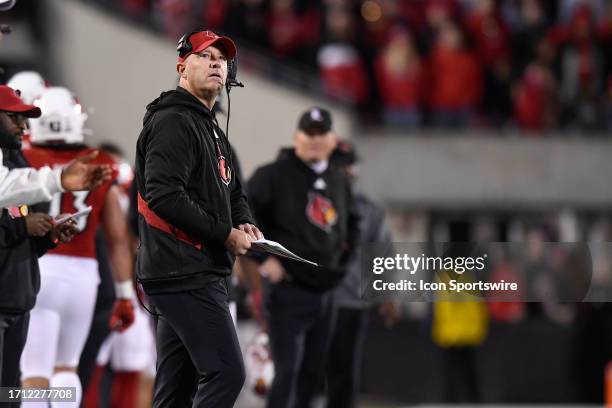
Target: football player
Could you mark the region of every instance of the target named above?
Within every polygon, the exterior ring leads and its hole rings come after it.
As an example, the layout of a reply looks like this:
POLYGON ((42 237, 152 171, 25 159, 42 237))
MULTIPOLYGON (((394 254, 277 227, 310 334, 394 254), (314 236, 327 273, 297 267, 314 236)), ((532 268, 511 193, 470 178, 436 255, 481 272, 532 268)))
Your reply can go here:
MULTIPOLYGON (((77 219, 77 226, 81 232, 69 244, 48 252, 44 257, 40 258, 41 288, 36 304, 32 312, 27 341, 21 361, 23 387, 39 388, 56 387, 76 387, 76 403, 61 403, 61 407, 79 407, 82 391, 76 368, 91 324, 99 278, 94 239, 97 226, 101 223, 107 238, 117 297, 110 323, 113 328, 120 331, 127 329, 134 320, 132 276, 133 264, 126 220, 120 206, 120 192, 114 182, 107 182, 92 191, 68 192, 56 195, 51 202, 49 211, 52 216, 61 213, 74 213, 92 207, 91 213, 77 219)), ((42 111, 41 117, 30 122, 32 148, 23 151, 27 160, 32 167, 60 166, 92 150, 84 144, 83 127, 86 117, 76 99, 67 89, 59 87, 49 87, 35 103, 42 111)), ((110 156, 101 152, 94 162, 115 164, 110 156)), ((35 403, 31 403, 31 408, 35 408, 35 403)))
MULTIPOLYGON (((155 366, 155 342, 152 322, 147 312, 135 301, 135 323, 122 333, 116 332, 107 336, 100 348, 96 361, 97 366, 86 389, 83 404, 84 408, 98 407, 100 403, 100 386, 108 365, 112 368, 113 374, 110 396, 110 406, 117 408, 134 408, 139 406, 139 396, 147 392, 152 395, 152 380, 154 376, 149 376, 150 368, 155 366), (141 386, 147 391, 139 391, 141 386)), ((110 154, 119 165, 118 170, 117 184, 120 188, 122 195, 121 200, 122 208, 127 219, 129 206, 130 194, 133 178, 133 171, 118 147, 109 143, 104 143, 99 146, 100 150, 110 154)), ((137 245, 133 245, 134 251, 137 245)))

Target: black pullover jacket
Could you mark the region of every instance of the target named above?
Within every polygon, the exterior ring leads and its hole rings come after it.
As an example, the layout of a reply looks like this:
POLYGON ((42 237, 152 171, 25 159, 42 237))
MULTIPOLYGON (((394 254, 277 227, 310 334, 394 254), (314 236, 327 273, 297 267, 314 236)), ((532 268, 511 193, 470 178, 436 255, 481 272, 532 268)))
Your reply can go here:
POLYGON ((143 127, 137 142, 135 178, 138 193, 154 214, 170 225, 172 229, 186 234, 194 241, 203 245, 199 247, 180 239, 178 233, 169 233, 151 225, 139 210, 139 225, 140 247, 137 259, 137 277, 148 294, 185 291, 202 287, 213 279, 230 274, 234 260, 224 246, 231 229, 243 223, 253 223, 247 201, 239 180, 232 173, 234 172, 229 142, 217 123, 213 113, 196 98, 180 86, 175 90, 165 92, 147 106, 143 127), (221 171, 224 157, 225 171, 221 171))
POLYGON ((353 199, 349 182, 342 174, 331 166, 319 175, 296 156, 293 149, 283 149, 275 162, 258 168, 248 183, 248 195, 258 226, 267 239, 277 241, 296 254, 322 266, 318 268, 302 263, 281 259, 292 283, 315 292, 323 292, 332 288, 341 280, 345 273, 347 264, 353 255, 359 235, 358 218, 352 206, 353 199))

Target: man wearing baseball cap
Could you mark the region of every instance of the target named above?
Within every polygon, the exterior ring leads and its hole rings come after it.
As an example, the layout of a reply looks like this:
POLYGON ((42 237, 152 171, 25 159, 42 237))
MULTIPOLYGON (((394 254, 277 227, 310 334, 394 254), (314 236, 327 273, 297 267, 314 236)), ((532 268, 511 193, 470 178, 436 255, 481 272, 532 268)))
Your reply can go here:
MULTIPOLYGON (((53 169, 46 167, 40 169, 24 168, 9 170, 4 164, 0 168, 0 207, 6 207, 32 204, 45 201, 50 201, 55 193, 66 191, 72 191, 89 190, 110 178, 111 170, 109 166, 90 165, 85 164, 97 156, 97 151, 72 161, 63 168, 53 169)), ((19 149, 21 145, 21 138, 26 125, 26 118, 35 118, 40 116, 41 112, 39 108, 33 105, 24 104, 16 91, 7 86, 0 85, 0 148, 19 149)), ((0 150, 0 161, 2 161, 2 154, 0 150)))
MULTIPOLYGON (((385 213, 381 206, 362 192, 354 191, 353 209, 359 215, 360 236, 356 255, 347 266, 347 274, 334 290, 335 311, 334 309, 335 321, 334 332, 330 343, 329 360, 327 367, 327 407, 356 407, 358 403, 359 384, 364 345, 370 316, 370 309, 376 305, 362 299, 361 292, 361 251, 368 245, 376 244, 377 248, 385 248, 386 252, 380 255, 393 256, 394 252, 390 233, 384 225, 385 213)), ((330 165, 341 171, 354 186, 357 179, 359 158, 353 145, 347 141, 340 141, 330 158, 330 165)), ((379 314, 387 327, 393 326, 399 319, 399 303, 388 300, 377 305, 379 314)))
POLYGON ((292 148, 282 149, 276 161, 258 168, 248 183, 249 200, 258 223, 268 238, 281 243, 294 252, 320 265, 316 267, 272 256, 263 259, 257 273, 251 273, 252 278, 261 275, 266 276, 263 289, 275 375, 267 402, 267 408, 288 408, 309 407, 324 380, 327 350, 333 317, 332 290, 343 277, 348 259, 352 258, 355 243, 358 238, 357 222, 351 209, 352 197, 350 184, 338 170, 329 165, 329 160, 337 142, 330 113, 321 107, 313 107, 302 113, 299 118, 292 148))
POLYGON ((179 40, 176 70, 179 76, 179 86, 174 90, 164 92, 147 106, 143 128, 137 142, 135 176, 138 198, 140 249, 137 260, 137 276, 157 315, 157 370, 152 407, 232 407, 242 387, 245 375, 241 352, 228 305, 228 282, 235 256, 246 254, 253 240, 261 238, 262 234, 255 226, 239 180, 234 176, 235 168, 228 139, 218 125, 212 109, 227 80, 228 62, 236 56, 236 47, 232 40, 210 31, 188 33, 179 40))
MULTIPOLYGON (((68 242, 78 231, 75 223, 55 224, 52 218, 45 212, 37 212, 25 205, 21 201, 13 205, 3 204, 0 213, 0 298, 0 387, 19 387, 19 363, 28 330, 30 311, 33 307, 40 287, 40 276, 37 258, 56 245, 59 241, 68 242)), ((14 179, 22 184, 12 182, 12 186, 21 190, 13 191, 12 199, 17 200, 30 192, 27 188, 31 178, 25 177, 10 179, 17 174, 37 174, 34 170, 21 168, 25 162, 19 151, 26 117, 38 117, 41 113, 40 109, 31 105, 24 104, 11 88, 0 85, 0 146, 7 153, 2 159, 3 171, 8 174, 3 183, 3 187, 14 179)), ((63 176, 61 169, 58 173, 60 180, 63 176)), ((18 402, 7 406, 19 406, 18 402)), ((28 194, 29 199, 34 195, 28 194)), ((3 203, 10 202, 4 199, 3 203)), ((33 188, 35 192, 36 182, 33 188)))

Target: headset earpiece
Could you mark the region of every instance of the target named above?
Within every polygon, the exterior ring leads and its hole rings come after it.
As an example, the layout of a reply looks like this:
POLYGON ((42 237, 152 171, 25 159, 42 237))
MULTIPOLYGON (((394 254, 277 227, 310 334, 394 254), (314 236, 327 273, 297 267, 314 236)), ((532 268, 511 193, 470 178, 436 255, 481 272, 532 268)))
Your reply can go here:
POLYGON ((198 31, 193 31, 191 32, 183 35, 179 40, 177 44, 177 51, 179 55, 180 58, 182 58, 190 52, 191 52, 193 48, 191 43, 190 41, 190 37, 194 34, 200 32, 198 31))
POLYGON ((235 59, 232 59, 228 61, 228 69, 227 82, 234 81, 236 80, 237 74, 237 63, 235 59))
POLYGON ((228 96, 232 87, 244 87, 244 84, 237 80, 238 63, 236 57, 228 62, 228 73, 226 82, 225 86, 228 93, 228 96))

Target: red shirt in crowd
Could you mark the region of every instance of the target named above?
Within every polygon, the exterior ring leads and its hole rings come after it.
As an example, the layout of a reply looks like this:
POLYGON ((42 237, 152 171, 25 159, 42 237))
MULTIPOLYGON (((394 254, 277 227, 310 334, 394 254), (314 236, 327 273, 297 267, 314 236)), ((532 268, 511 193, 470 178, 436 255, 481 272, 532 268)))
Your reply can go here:
POLYGON ((542 130, 547 126, 548 116, 551 110, 553 91, 552 79, 546 70, 536 65, 531 65, 526 70, 522 78, 517 86, 514 102, 514 109, 516 124, 523 129, 530 130, 542 130))
POLYGON ((378 57, 375 63, 375 71, 381 100, 384 106, 388 108, 419 108, 424 100, 426 85, 425 77, 422 65, 420 61, 415 61, 400 71, 395 70, 386 63, 385 54, 381 53, 378 57))
POLYGON ((344 101, 357 104, 365 102, 368 90, 367 77, 365 66, 357 51, 349 45, 341 44, 328 44, 319 50, 318 62, 325 92, 330 97, 344 101))
POLYGON ((202 19, 205 23, 207 28, 211 30, 221 30, 225 21, 225 20, 229 5, 229 1, 225 0, 208 0, 205 6, 202 11, 202 19))
POLYGON ((466 20, 466 27, 474 44, 476 50, 482 62, 487 65, 502 61, 508 61, 510 56, 509 45, 509 38, 510 32, 507 26, 498 14, 487 14, 476 11, 468 16, 466 20))
MULTIPOLYGON (((285 56, 289 55, 297 49, 301 44, 301 38, 302 22, 298 15, 290 8, 285 8, 280 6, 276 9, 271 11, 268 17, 268 38, 273 51, 278 55, 285 56)), ((277 0, 281 2, 284 0, 277 0)))
POLYGON ((476 58, 472 53, 459 49, 453 49, 437 45, 430 56, 429 71, 431 77, 430 104, 433 109, 442 109, 475 108, 479 101, 482 93, 482 79, 480 67, 476 58))

